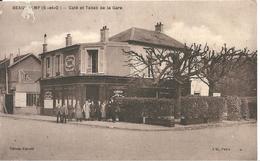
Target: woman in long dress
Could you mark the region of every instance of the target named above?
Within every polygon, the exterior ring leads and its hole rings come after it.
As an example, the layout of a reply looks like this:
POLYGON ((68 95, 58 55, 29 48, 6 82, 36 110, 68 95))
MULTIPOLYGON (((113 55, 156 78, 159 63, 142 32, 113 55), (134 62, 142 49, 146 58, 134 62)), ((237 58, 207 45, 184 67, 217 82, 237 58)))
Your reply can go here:
POLYGON ((87 100, 84 105, 83 108, 83 110, 85 114, 85 119, 88 120, 89 120, 90 116, 90 103, 91 105, 90 101, 87 100))
POLYGON ((76 107, 75 111, 76 109, 75 115, 76 113, 76 121, 80 120, 81 121, 82 121, 83 113, 82 115, 82 110, 78 102, 76 103, 76 107))
POLYGON ((101 118, 104 119, 106 118, 106 106, 107 104, 105 100, 101 105, 101 118))

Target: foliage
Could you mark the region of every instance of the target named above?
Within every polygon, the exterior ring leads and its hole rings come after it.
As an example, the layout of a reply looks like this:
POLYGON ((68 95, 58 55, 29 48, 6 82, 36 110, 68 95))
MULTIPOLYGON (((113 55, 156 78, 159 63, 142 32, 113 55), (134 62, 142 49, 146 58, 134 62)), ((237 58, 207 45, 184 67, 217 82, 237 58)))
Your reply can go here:
POLYGON ((256 97, 249 97, 247 98, 248 102, 249 112, 249 117, 255 119, 257 119, 257 101, 256 97))
POLYGON ((249 112, 248 99, 246 98, 241 98, 241 112, 240 110, 242 118, 245 119, 249 119, 249 112))
POLYGON ((228 47, 225 43, 224 45, 220 51, 210 50, 207 55, 201 56, 201 58, 204 62, 201 64, 204 68, 201 72, 196 75, 205 83, 209 86, 209 95, 212 96, 215 89, 216 83, 217 83, 223 78, 228 75, 231 71, 239 67, 244 65, 246 62, 250 61, 254 62, 256 55, 257 51, 251 52, 246 48, 242 49, 244 50, 239 49, 235 49, 235 47, 228 47), (204 78, 206 78, 206 82, 204 78))
POLYGON ((241 99, 239 97, 235 96, 229 96, 225 98, 227 99, 226 100, 228 113, 227 119, 229 120, 236 121, 241 119, 241 99))
POLYGON ((183 97, 182 100, 182 118, 184 122, 182 123, 187 124, 201 123, 210 122, 217 122, 222 120, 223 119, 223 115, 225 104, 225 99, 221 97, 183 97))
POLYGON ((115 101, 115 105, 120 107, 120 112, 119 116, 121 121, 131 122, 135 122, 138 123, 142 122, 142 117, 159 118, 157 117, 168 116, 174 108, 174 101, 170 99, 166 99, 146 98, 125 97, 123 98, 116 98, 115 101))

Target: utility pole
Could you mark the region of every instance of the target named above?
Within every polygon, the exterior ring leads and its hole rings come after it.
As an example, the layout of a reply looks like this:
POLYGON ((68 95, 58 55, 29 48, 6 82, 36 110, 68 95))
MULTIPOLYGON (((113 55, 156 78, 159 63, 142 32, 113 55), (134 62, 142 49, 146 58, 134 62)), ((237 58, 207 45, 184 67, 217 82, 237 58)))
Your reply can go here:
POLYGON ((6 81, 6 93, 7 95, 9 90, 8 87, 8 62, 9 61, 5 62, 5 67, 6 81))

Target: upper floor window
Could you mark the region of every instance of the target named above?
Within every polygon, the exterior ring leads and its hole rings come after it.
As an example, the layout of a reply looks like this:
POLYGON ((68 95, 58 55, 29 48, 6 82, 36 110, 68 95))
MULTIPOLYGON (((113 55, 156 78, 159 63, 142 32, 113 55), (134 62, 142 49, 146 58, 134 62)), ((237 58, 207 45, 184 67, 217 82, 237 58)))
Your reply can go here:
POLYGON ((55 70, 56 76, 59 76, 60 74, 60 65, 61 67, 60 59, 60 55, 56 55, 55 58, 55 70))
POLYGON ((46 77, 49 77, 50 75, 50 57, 47 57, 46 60, 46 77))
POLYGON ((87 50, 88 54, 88 71, 91 71, 93 73, 98 73, 98 50, 87 50))
POLYGON ((50 58, 48 58, 50 57, 46 58, 46 65, 47 69, 50 68, 50 58))

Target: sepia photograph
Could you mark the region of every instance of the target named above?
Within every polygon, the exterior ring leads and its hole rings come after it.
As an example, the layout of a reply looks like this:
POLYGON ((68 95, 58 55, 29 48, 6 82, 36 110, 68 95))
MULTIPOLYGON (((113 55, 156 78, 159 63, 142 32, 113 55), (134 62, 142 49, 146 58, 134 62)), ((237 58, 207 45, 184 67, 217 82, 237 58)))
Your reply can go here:
POLYGON ((257 0, 182 0, 160 1, 26 1, 0 1, 0 8, 0 160, 257 160, 257 0))

